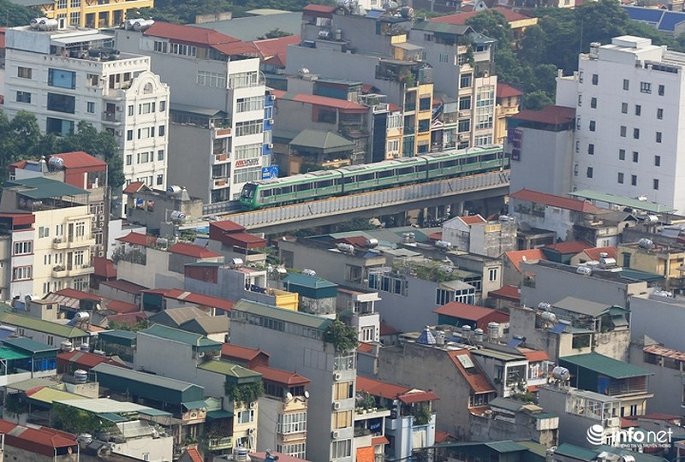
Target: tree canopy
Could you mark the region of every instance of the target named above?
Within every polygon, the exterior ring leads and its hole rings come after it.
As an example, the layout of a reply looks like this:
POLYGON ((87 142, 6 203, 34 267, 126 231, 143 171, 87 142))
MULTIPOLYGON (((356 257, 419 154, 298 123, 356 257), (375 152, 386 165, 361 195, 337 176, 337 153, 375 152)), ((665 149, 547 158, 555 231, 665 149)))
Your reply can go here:
POLYGON ((0 25, 7 27, 12 27, 17 26, 28 25, 33 18, 40 16, 40 12, 36 9, 19 5, 8 0, 0 0, 0 25))
POLYGON ((6 176, 8 164, 23 159, 36 159, 43 156, 64 152, 77 151, 84 151, 107 162, 108 166, 108 183, 110 187, 117 188, 124 184, 123 165, 118 145, 113 135, 106 131, 98 132, 91 124, 84 121, 79 122, 74 133, 60 137, 52 133, 42 134, 34 114, 25 111, 21 111, 10 121, 5 114, 0 111, 0 167, 6 176))
POLYGON ((332 4, 332 0, 214 0, 188 0, 181 2, 177 0, 156 0, 154 9, 141 9, 139 14, 143 17, 150 17, 157 20, 179 23, 194 23, 196 15, 212 14, 229 11, 236 17, 244 16, 246 11, 258 8, 271 8, 292 11, 300 11, 309 3, 328 3, 332 4))
MULTIPOLYGON (((522 38, 516 44, 509 24, 501 14, 493 10, 485 10, 466 21, 474 30, 497 40, 494 55, 496 70, 499 81, 509 83, 521 89, 524 93, 523 106, 527 108, 538 108, 554 101, 556 71, 561 68, 566 75, 577 70, 579 53, 588 51, 591 42, 609 43, 613 37, 623 35, 634 35, 649 38, 657 45, 665 45, 674 50, 685 50, 685 35, 675 39, 660 32, 648 25, 631 20, 618 3, 612 0, 601 0, 597 2, 588 2, 575 9, 557 8, 537 8, 533 14, 539 18, 538 25, 527 28, 522 38)), ((525 5, 530 6, 545 5, 538 1, 525 5)))

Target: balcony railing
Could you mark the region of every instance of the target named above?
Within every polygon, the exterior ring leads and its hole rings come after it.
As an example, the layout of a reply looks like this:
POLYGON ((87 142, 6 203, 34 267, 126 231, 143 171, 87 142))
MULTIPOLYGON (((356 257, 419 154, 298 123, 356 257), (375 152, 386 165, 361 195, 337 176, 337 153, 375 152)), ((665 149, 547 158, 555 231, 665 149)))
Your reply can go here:
POLYGON ((72 237, 72 238, 63 237, 59 238, 55 238, 53 241, 53 249, 60 250, 76 248, 90 247, 95 245, 95 238, 72 237))
POLYGON ((102 120, 104 121, 111 122, 121 122, 120 117, 117 117, 117 114, 114 112, 103 112, 102 120))
POLYGON ((208 446, 209 450, 221 450, 228 449, 232 448, 232 437, 219 437, 215 438, 209 438, 207 442, 208 442, 208 446))
POLYGON ((52 277, 55 278, 74 277, 86 275, 94 273, 94 269, 91 265, 87 264, 85 265, 75 265, 70 268, 60 265, 53 267, 52 272, 52 277))

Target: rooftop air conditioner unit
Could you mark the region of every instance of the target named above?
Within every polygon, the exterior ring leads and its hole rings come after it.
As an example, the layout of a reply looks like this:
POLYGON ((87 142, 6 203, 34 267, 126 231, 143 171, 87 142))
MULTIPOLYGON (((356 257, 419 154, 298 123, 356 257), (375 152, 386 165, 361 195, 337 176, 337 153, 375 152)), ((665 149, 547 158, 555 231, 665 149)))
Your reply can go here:
POLYGON ((333 405, 333 409, 335 410, 339 410, 341 406, 341 403, 339 402, 334 402, 333 405))

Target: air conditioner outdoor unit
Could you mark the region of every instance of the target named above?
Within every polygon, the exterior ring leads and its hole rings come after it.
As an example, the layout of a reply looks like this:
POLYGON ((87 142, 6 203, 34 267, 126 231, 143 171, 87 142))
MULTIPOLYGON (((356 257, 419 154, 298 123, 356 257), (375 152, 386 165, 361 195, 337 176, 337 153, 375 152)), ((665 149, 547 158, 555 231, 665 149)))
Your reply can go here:
POLYGON ((257 401, 252 401, 251 403, 250 401, 249 407, 250 409, 254 409, 255 408, 257 403, 255 402, 257 401))
POLYGON ((339 410, 341 406, 341 403, 339 402, 334 402, 333 405, 333 409, 335 410, 339 410))
POLYGON ((342 376, 341 375, 340 373, 335 373, 333 376, 334 380, 338 381, 339 380, 340 380, 342 376))
POLYGON ((271 149, 273 148, 273 144, 272 143, 268 143, 267 146, 270 150, 271 149))
POLYGON ((338 439, 339 437, 339 432, 337 431, 332 431, 331 434, 331 438, 334 439, 338 439))
POLYGON ((268 121, 271 125, 272 124, 274 123, 274 119, 273 118, 269 118, 268 121))

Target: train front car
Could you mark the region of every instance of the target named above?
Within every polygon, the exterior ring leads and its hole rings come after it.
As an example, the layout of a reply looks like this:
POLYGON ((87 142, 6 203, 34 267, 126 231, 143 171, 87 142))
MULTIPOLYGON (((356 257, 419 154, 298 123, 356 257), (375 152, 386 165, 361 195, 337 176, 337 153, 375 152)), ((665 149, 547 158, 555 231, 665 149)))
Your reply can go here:
POLYGON ((242 207, 246 209, 251 210, 255 209, 259 207, 257 200, 258 185, 255 183, 246 183, 243 187, 241 191, 240 198, 240 203, 242 207))

